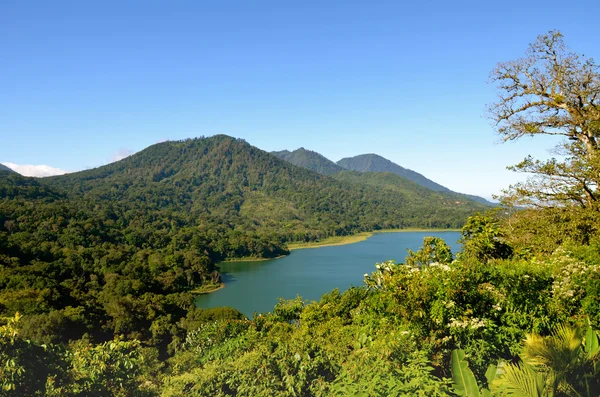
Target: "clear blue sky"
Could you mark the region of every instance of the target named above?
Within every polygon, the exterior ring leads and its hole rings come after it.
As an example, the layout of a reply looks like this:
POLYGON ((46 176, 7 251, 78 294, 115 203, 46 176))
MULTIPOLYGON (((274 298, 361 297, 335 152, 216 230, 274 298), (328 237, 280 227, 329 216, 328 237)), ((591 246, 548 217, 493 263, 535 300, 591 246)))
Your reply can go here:
POLYGON ((596 28, 600 11, 599 1, 547 1, 215 1, 42 1, 4 0, 0 2, 0 162, 43 165, 74 171, 106 164, 119 153, 137 151, 159 141, 222 133, 242 138, 266 151, 303 147, 319 152, 333 160, 372 151, 458 191, 489 196, 517 179, 504 167, 520 160, 528 153, 545 157, 552 142, 536 139, 500 145, 489 121, 483 117, 485 105, 495 99, 495 88, 486 81, 495 63, 523 56, 529 42, 551 29, 560 29, 572 50, 600 58, 600 44, 596 28))

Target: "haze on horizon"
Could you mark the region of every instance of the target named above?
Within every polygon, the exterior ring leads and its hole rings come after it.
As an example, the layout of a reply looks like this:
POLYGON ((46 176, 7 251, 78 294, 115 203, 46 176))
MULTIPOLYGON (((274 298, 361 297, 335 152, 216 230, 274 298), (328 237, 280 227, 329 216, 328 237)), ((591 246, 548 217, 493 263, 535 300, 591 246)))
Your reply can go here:
POLYGON ((295 4, 270 1, 146 3, 108 1, 95 4, 60 1, 28 3, 8 1, 0 5, 0 47, 4 56, 0 78, 0 161, 22 173, 39 176, 85 169, 115 161, 160 141, 223 134, 239 137, 266 151, 305 148, 319 153, 334 161, 364 153, 375 153, 453 190, 488 197, 524 177, 504 169, 530 154, 544 159, 556 141, 539 139, 501 145, 485 115, 485 105, 495 100, 495 87, 486 83, 488 74, 498 62, 522 58, 529 43, 550 29, 559 29, 572 50, 592 57, 600 53, 600 45, 588 28, 595 25, 600 5, 588 0, 565 6, 557 1, 504 2, 500 5, 469 1, 404 4, 400 2, 304 2, 295 4))

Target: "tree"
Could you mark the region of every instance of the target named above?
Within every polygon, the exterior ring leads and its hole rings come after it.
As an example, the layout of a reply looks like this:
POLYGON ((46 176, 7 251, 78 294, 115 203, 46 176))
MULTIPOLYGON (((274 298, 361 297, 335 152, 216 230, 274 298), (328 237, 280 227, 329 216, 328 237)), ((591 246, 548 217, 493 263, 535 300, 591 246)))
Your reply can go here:
POLYGON ((551 31, 544 35, 540 35, 534 43, 529 46, 526 57, 513 61, 500 63, 491 75, 492 82, 498 83, 499 100, 489 107, 490 118, 495 121, 497 131, 505 141, 518 139, 524 136, 549 135, 565 137, 555 152, 561 157, 543 161, 528 157, 522 162, 508 169, 533 174, 527 182, 511 186, 505 193, 504 202, 545 207, 562 207, 573 203, 585 209, 600 211, 600 76, 599 69, 592 59, 568 50, 563 41, 563 35, 557 31, 551 31))

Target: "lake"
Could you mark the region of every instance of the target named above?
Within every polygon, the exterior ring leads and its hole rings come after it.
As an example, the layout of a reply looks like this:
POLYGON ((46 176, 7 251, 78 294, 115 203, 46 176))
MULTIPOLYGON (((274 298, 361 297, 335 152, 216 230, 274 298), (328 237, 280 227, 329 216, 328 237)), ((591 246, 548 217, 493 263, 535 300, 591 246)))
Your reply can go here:
POLYGON ((198 296, 196 302, 198 307, 206 308, 228 306, 235 308, 250 317, 256 312, 270 312, 277 302, 277 298, 292 299, 299 295, 308 300, 319 300, 323 294, 335 288, 345 292, 349 287, 362 285, 364 274, 375 270, 375 264, 391 259, 402 262, 406 256, 408 249, 417 250, 422 244, 424 236, 433 236, 443 238, 455 254, 460 248, 458 241, 461 233, 453 231, 440 231, 438 232, 397 232, 376 234, 364 241, 353 244, 295 250, 288 256, 265 261, 239 262, 227 262, 220 264, 222 279, 226 287, 212 293, 198 296))

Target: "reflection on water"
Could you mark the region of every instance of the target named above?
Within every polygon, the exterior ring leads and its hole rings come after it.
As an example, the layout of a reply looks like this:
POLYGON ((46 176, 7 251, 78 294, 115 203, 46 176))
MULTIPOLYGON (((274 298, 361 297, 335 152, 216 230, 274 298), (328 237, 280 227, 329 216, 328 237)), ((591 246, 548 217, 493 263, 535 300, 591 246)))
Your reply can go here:
POLYGON ((392 259, 403 262, 408 249, 416 250, 421 246, 424 236, 434 236, 444 238, 455 254, 459 248, 457 241, 460 237, 460 232, 402 232, 377 234, 365 241, 347 245, 297 250, 285 257, 266 261, 226 262, 221 264, 222 279, 226 287, 210 294, 198 296, 196 300, 197 306, 205 308, 223 306, 234 307, 250 317, 256 312, 266 312, 271 311, 278 298, 291 299, 299 295, 308 300, 318 300, 325 293, 335 288, 343 291, 354 285, 362 285, 363 274, 372 272, 376 263, 392 259))

